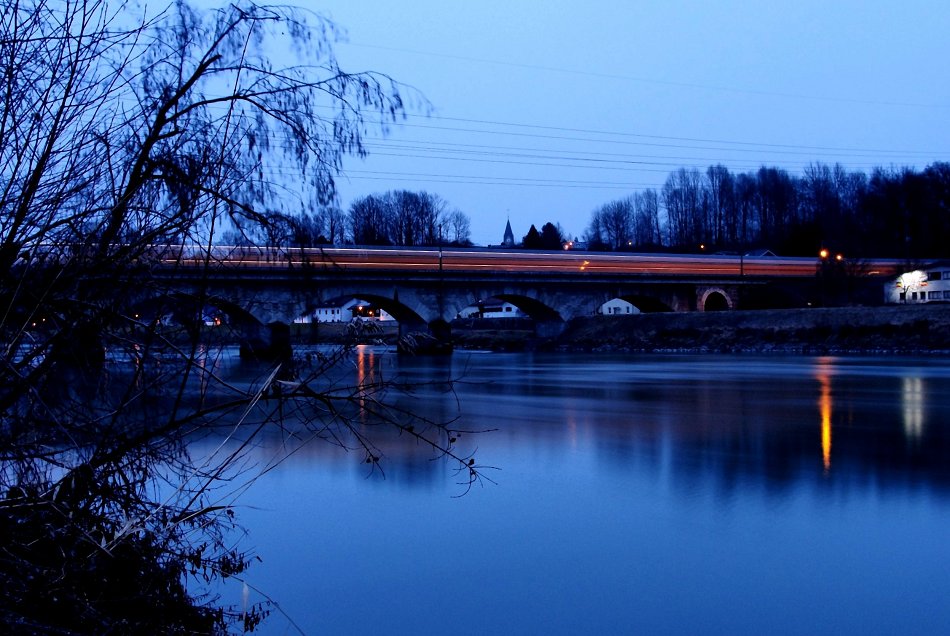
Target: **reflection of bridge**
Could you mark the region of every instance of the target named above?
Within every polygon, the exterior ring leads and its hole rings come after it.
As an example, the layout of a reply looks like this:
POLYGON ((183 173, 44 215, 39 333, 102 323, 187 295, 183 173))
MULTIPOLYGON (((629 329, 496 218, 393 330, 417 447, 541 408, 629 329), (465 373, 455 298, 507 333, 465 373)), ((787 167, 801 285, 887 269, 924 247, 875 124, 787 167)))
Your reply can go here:
MULTIPOLYGON (((721 255, 656 255, 583 252, 545 252, 479 249, 345 248, 309 249, 270 249, 239 247, 214 247, 210 253, 194 248, 170 248, 162 257, 158 275, 176 292, 190 294, 203 289, 208 301, 225 311, 240 313, 262 325, 287 323, 329 300, 341 297, 360 297, 394 315, 403 330, 445 330, 462 309, 482 299, 494 296, 513 303, 534 319, 540 332, 558 331, 568 319, 593 314, 600 305, 613 298, 622 298, 644 311, 699 311, 742 307, 743 290, 778 281, 814 281, 818 260, 813 258, 748 257, 721 255)), ((870 276, 891 276, 897 272, 897 261, 863 262, 863 271, 870 276)))

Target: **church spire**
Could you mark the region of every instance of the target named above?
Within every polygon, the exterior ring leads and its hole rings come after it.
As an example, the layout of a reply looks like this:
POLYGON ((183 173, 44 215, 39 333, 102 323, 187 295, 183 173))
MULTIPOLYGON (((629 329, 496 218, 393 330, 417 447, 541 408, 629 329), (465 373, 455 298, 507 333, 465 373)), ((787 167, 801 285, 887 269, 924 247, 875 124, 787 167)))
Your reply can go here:
POLYGON ((514 246, 514 237, 510 223, 509 219, 506 224, 502 246, 506 247, 510 247, 514 246))

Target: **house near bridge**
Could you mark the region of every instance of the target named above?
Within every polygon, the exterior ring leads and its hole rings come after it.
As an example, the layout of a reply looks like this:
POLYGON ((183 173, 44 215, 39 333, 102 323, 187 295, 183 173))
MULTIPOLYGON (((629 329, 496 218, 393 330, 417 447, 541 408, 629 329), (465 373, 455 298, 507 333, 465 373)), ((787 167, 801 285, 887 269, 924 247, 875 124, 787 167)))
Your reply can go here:
POLYGON ((295 319, 294 323, 298 324, 321 323, 349 322, 355 319, 379 321, 390 321, 394 318, 383 309, 363 300, 356 298, 338 298, 324 303, 312 311, 295 319))
POLYGON ((463 319, 474 318, 494 319, 503 318, 524 318, 528 316, 517 306, 509 302, 493 297, 484 300, 480 300, 459 312, 458 317, 463 319))
POLYGON ((926 267, 903 273, 893 280, 885 284, 885 302, 892 304, 911 304, 937 302, 950 302, 950 261, 945 260, 933 263, 926 267))
POLYGON ((628 301, 618 298, 613 298, 600 306, 597 310, 597 315, 631 315, 641 313, 640 309, 628 301))

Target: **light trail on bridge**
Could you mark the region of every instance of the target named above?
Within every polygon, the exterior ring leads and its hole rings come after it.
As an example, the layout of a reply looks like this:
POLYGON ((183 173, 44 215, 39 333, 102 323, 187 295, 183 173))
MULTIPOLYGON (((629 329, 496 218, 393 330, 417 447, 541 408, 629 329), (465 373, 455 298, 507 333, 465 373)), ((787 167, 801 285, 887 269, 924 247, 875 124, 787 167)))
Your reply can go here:
MULTIPOLYGON (((230 268, 318 268, 325 271, 372 271, 470 273, 573 274, 631 276, 666 275, 678 276, 773 277, 813 277, 824 263, 820 257, 794 257, 625 253, 621 254, 579 251, 547 252, 524 250, 495 250, 488 248, 394 248, 372 247, 284 248, 266 248, 235 246, 214 246, 210 249, 190 246, 169 246, 161 257, 162 264, 168 266, 202 266, 207 263, 230 268)), ((874 258, 843 263, 849 274, 882 277, 898 275, 902 270, 902 261, 874 258)))

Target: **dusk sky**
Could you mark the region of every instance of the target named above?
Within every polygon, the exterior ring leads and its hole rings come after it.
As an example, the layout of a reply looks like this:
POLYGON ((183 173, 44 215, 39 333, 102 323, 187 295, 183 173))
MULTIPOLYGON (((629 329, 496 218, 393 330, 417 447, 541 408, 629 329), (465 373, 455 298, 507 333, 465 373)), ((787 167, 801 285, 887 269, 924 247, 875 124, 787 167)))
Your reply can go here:
POLYGON ((682 166, 701 169, 720 162, 734 172, 751 171, 763 165, 783 167, 794 174, 816 161, 869 171, 875 166, 920 167, 950 158, 950 84, 946 65, 950 55, 950 4, 942 2, 865 0, 776 2, 724 0, 715 3, 677 0, 659 2, 482 0, 478 2, 359 0, 323 0, 313 7, 346 29, 349 41, 336 46, 344 70, 378 70, 418 89, 433 105, 431 117, 412 116, 385 139, 372 137, 368 160, 348 159, 339 187, 344 210, 355 197, 395 189, 424 190, 438 194, 471 218, 472 241, 480 245, 500 243, 507 216, 519 240, 533 223, 556 222, 571 236, 582 236, 593 209, 648 187, 659 189, 670 172, 682 166))

